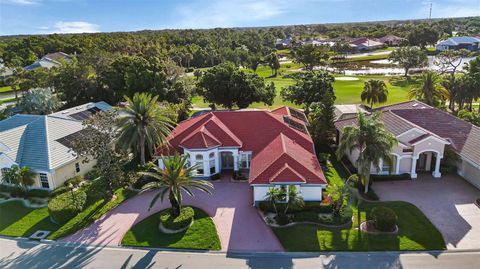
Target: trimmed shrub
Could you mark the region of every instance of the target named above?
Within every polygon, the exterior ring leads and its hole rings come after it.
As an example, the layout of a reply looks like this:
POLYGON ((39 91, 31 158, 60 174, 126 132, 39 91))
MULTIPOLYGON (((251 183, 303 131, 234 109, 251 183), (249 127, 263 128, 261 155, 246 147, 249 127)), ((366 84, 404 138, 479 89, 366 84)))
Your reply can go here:
POLYGON ((45 189, 29 189, 27 193, 27 197, 33 197, 44 198, 48 198, 50 195, 51 194, 51 190, 45 189))
POLYGON ((220 180, 221 176, 221 174, 219 173, 215 174, 211 176, 210 175, 210 180, 220 180))
POLYGON ((0 184, 0 192, 5 192, 10 194, 12 198, 13 197, 23 197, 25 194, 22 188, 18 186, 14 185, 6 184, 0 184))
POLYGON ((64 185, 68 187, 69 184, 71 184, 75 187, 80 185, 84 180, 85 179, 81 176, 77 176, 73 177, 65 181, 64 185))
POLYGON ((194 215, 194 210, 190 207, 185 207, 181 209, 179 217, 173 218, 171 214, 171 209, 167 209, 163 211, 160 215, 160 221, 165 228, 172 230, 179 230, 184 228, 190 225, 193 219, 194 215))
POLYGON ((308 211, 306 210, 313 211, 314 211, 318 213, 331 213, 333 210, 333 205, 331 204, 326 204, 318 202, 305 202, 305 204, 303 208, 303 210, 308 211))
POLYGON ((319 222, 319 217, 317 212, 313 211, 304 211, 302 212, 296 212, 294 215, 294 221, 297 222, 319 222))
POLYGON ((86 192, 79 190, 75 192, 75 198, 74 200, 70 192, 63 193, 51 199, 48 204, 48 211, 50 216, 52 220, 60 224, 64 224, 74 217, 84 208, 86 201, 86 192))
POLYGON ((100 174, 97 169, 94 169, 88 172, 84 175, 84 179, 88 181, 94 180, 98 178, 99 176, 100 178, 100 174))
POLYGON ((387 181, 406 180, 411 180, 410 174, 406 173, 402 173, 404 174, 394 175, 371 175, 370 180, 370 182, 377 181, 387 181))
POLYGON ((397 222, 397 216, 395 212, 391 209, 386 207, 380 206, 376 207, 375 207, 371 210, 371 214, 372 218, 371 218, 374 222, 375 227, 380 231, 388 232, 394 230, 397 222))
POLYGON ((275 221, 276 219, 277 224, 281 225, 285 225, 289 223, 290 221, 290 219, 288 215, 281 213, 280 213, 275 216, 275 221))
POLYGON ((69 191, 69 188, 65 186, 61 186, 55 189, 50 193, 50 197, 54 197, 69 191))

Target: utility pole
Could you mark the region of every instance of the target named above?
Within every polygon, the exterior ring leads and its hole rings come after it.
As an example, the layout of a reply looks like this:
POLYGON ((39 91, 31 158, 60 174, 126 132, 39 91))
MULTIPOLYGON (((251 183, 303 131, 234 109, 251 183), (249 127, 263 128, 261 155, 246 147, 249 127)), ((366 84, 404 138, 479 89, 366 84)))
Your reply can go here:
POLYGON ((432 9, 433 3, 434 2, 430 1, 429 15, 429 19, 431 22, 432 16, 432 9))

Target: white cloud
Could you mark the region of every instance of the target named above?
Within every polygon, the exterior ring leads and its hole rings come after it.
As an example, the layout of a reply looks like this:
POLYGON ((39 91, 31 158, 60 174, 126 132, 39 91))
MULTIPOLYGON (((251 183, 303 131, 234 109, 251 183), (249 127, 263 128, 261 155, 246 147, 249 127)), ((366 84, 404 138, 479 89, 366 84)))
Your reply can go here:
POLYGON ((287 11, 287 1, 281 0, 274 1, 270 0, 232 0, 228 1, 216 0, 211 1, 201 1, 195 4, 187 5, 183 4, 177 7, 176 11, 180 17, 179 22, 174 26, 184 28, 200 28, 227 27, 239 25, 247 22, 268 20, 283 14, 287 11))
POLYGON ((1 0, 0 3, 14 4, 19 5, 35 5, 40 3, 42 1, 38 0, 1 0))
POLYGON ((72 21, 68 22, 64 21, 58 21, 52 27, 46 26, 41 26, 36 28, 39 29, 41 33, 45 34, 58 33, 89 33, 97 32, 101 31, 99 25, 86 22, 82 21, 72 21))

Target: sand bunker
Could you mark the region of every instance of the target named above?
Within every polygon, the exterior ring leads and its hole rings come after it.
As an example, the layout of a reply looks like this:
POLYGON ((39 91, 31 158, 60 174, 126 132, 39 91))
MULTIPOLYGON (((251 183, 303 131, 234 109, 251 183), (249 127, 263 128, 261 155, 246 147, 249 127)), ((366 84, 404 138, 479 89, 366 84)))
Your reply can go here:
POLYGON ((335 80, 342 81, 354 81, 359 80, 358 78, 354 77, 335 77, 335 80))

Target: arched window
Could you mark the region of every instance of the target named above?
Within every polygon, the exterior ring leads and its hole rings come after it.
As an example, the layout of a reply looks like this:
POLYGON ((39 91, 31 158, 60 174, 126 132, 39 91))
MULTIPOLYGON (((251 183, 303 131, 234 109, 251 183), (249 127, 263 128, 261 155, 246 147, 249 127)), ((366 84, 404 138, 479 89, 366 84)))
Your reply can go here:
POLYGON ((195 156, 196 162, 197 167, 196 172, 197 175, 204 175, 204 168, 203 155, 199 154, 195 156))
POLYGON ((215 153, 213 152, 209 154, 209 162, 210 170, 210 174, 212 174, 216 173, 216 168, 215 163, 216 165, 215 153))

